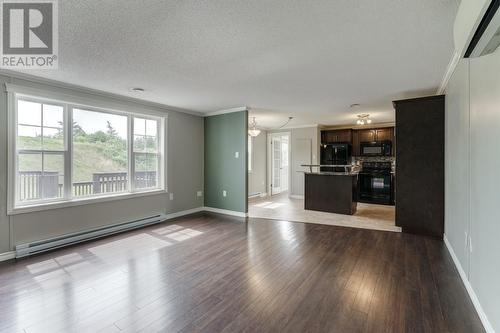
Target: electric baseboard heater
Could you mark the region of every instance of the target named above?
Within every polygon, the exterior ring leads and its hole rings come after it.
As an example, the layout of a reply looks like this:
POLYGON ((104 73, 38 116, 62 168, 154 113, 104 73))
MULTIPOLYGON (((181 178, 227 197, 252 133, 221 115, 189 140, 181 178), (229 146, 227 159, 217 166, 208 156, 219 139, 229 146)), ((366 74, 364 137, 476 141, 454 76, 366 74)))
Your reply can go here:
POLYGON ((95 239, 122 232, 139 228, 159 223, 167 220, 167 214, 159 214, 152 216, 143 218, 127 222, 111 225, 81 232, 74 233, 49 239, 22 244, 15 246, 15 252, 16 258, 20 258, 44 252, 63 247, 94 239, 95 239))

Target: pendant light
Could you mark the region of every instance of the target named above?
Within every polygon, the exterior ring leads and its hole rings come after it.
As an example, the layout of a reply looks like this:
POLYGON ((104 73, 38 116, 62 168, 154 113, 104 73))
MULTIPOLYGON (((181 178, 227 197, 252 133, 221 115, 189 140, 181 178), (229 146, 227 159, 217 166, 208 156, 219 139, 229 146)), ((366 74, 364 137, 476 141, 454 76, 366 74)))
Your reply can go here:
POLYGON ((358 120, 356 122, 357 125, 361 125, 370 124, 372 123, 372 120, 368 117, 371 115, 367 114, 359 114, 358 116, 357 114, 358 120))
POLYGON ((260 130, 256 128, 257 124, 255 118, 254 116, 251 124, 250 125, 250 130, 249 128, 248 133, 251 137, 255 137, 259 135, 261 131, 262 130, 260 130))

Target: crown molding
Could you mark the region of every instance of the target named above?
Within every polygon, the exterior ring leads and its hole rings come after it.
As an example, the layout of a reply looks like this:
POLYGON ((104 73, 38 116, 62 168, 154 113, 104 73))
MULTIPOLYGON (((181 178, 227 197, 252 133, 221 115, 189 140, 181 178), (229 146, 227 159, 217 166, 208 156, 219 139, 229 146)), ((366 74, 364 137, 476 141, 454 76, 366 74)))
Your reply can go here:
POLYGON ((233 108, 207 112, 202 114, 203 118, 204 117, 219 115, 231 113, 244 111, 248 111, 249 109, 248 107, 244 106, 240 107, 237 107, 233 108))
POLYGON ((378 128, 393 127, 395 126, 395 122, 384 122, 382 123, 374 123, 367 125, 332 125, 334 126, 324 125, 320 126, 321 131, 322 130, 326 130, 347 129, 371 129, 378 128))
POLYGON ((178 112, 202 117, 204 113, 171 106, 164 104, 146 100, 104 91, 83 86, 67 83, 60 81, 44 78, 11 70, 0 69, 0 76, 10 77, 11 78, 29 81, 35 83, 46 85, 54 88, 67 89, 79 93, 83 93, 91 95, 98 96, 120 101, 133 103, 163 110, 167 112, 178 112))
POLYGON ((436 93, 439 95, 443 94, 445 91, 449 81, 455 70, 460 60, 460 54, 456 51, 454 51, 454 53, 447 67, 441 82, 438 89, 436 93))

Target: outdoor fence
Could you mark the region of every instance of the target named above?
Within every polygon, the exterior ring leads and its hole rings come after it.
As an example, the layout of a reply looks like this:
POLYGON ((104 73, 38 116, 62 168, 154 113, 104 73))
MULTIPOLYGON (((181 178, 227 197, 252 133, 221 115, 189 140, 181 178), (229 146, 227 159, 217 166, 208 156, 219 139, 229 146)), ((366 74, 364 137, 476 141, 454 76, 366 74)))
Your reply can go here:
MULTIPOLYGON (((43 198, 56 198, 64 196, 64 187, 62 183, 58 172, 27 171, 19 172, 19 182, 18 195, 20 201, 36 200, 43 198)), ((127 172, 116 172, 114 173, 94 173, 92 176, 92 181, 73 183, 72 190, 73 196, 78 197, 88 196, 98 194, 122 192, 127 190, 128 182, 127 172)), ((156 171, 135 172, 135 184, 136 188, 146 188, 155 187, 157 183, 156 179, 157 173, 156 171)))

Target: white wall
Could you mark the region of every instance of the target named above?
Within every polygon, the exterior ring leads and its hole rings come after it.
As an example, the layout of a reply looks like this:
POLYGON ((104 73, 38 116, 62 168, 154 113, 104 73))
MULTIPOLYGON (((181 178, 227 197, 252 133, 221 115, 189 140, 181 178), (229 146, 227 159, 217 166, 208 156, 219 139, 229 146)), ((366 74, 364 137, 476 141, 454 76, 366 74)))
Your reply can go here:
POLYGON ((454 250, 466 273, 469 268, 469 252, 466 245, 466 237, 469 233, 470 213, 469 209, 470 191, 469 185, 470 179, 470 173, 469 128, 470 124, 469 107, 469 60, 463 59, 458 65, 448 85, 446 93, 445 132, 445 217, 446 236, 452 244, 460 244, 454 250))
POLYGON ((500 251, 500 134, 500 74, 500 49, 490 55, 469 60, 462 60, 452 77, 447 87, 446 122, 446 199, 445 235, 451 247, 451 252, 455 254, 471 288, 476 307, 487 330, 500 332, 500 262, 498 258, 500 251), (470 237, 469 246, 465 241, 464 232, 469 232, 470 237))
POLYGON ((248 189, 249 195, 258 194, 256 193, 265 194, 267 191, 267 131, 263 131, 256 137, 252 137, 252 156, 250 157, 252 160, 252 171, 248 173, 248 189))
POLYGON ((58 86, 38 83, 4 76, 0 76, 0 86, 2 90, 0 94, 0 253, 11 251, 15 245, 23 243, 96 227, 120 222, 161 212, 166 213, 171 213, 203 206, 203 198, 196 197, 196 192, 203 189, 203 152, 204 146, 203 121, 202 117, 181 113, 150 105, 132 102, 128 99, 117 96, 108 97, 69 87, 65 88, 58 86), (100 103, 112 103, 116 105, 122 104, 124 107, 168 113, 167 144, 167 182, 169 192, 174 192, 174 200, 170 202, 168 194, 162 194, 144 197, 58 209, 40 212, 6 216, 7 178, 7 95, 4 91, 4 82, 6 82, 74 95, 87 98, 91 98, 100 103))

